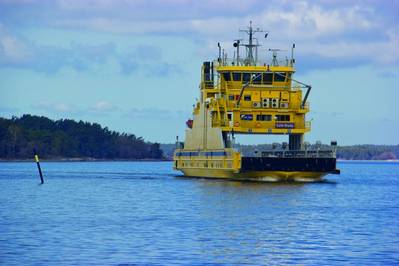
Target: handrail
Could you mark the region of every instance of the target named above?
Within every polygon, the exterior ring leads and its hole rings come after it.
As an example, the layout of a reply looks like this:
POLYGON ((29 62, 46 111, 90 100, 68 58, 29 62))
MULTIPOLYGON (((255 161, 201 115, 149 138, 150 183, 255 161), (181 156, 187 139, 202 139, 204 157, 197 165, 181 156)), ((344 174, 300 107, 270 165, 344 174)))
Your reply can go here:
MULTIPOLYGON (((214 64, 218 66, 266 66, 268 65, 272 67, 276 65, 273 64, 273 60, 261 60, 259 59, 254 62, 254 64, 246 64, 249 63, 245 61, 245 59, 240 58, 239 60, 239 64, 237 64, 237 60, 232 58, 224 58, 219 61, 217 60, 213 60, 214 64)), ((278 66, 292 66, 290 60, 283 59, 279 59, 278 61, 277 59, 278 66)))
POLYGON ((306 149, 304 150, 272 150, 262 151, 261 153, 261 157, 271 157, 290 158, 328 158, 335 157, 335 150, 323 150, 319 149, 311 150, 306 149))

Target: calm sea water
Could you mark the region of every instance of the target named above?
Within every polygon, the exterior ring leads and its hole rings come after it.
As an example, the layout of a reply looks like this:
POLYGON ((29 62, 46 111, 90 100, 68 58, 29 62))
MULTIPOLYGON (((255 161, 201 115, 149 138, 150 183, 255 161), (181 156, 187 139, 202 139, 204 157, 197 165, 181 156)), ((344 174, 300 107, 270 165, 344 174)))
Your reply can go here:
POLYGON ((327 177, 332 182, 317 184, 268 184, 180 178, 172 169, 170 162, 77 162, 73 163, 42 163, 46 184, 40 185, 35 163, 0 163, 0 263, 4 265, 65 265, 194 264, 240 264, 269 265, 294 264, 317 265, 347 264, 360 265, 399 265, 399 163, 339 163, 342 175, 327 177))

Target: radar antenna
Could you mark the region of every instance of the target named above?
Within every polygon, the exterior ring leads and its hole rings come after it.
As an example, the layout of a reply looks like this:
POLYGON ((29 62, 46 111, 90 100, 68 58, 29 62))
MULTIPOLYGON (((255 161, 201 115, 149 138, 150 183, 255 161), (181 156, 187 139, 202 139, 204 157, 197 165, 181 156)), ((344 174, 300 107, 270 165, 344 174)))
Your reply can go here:
POLYGON ((287 50, 277 49, 267 49, 272 52, 272 66, 279 66, 279 64, 277 58, 277 53, 280 52, 286 51, 287 50))

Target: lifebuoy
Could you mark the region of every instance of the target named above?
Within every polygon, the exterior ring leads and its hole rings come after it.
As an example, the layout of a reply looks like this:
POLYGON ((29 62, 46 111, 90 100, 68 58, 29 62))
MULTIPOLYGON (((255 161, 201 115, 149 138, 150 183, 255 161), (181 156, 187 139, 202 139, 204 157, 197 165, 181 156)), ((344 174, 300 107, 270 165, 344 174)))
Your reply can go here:
POLYGON ((241 124, 237 121, 237 122, 234 123, 234 126, 237 127, 241 124))
POLYGON ((260 128, 261 125, 260 122, 257 122, 256 125, 257 128, 260 128))

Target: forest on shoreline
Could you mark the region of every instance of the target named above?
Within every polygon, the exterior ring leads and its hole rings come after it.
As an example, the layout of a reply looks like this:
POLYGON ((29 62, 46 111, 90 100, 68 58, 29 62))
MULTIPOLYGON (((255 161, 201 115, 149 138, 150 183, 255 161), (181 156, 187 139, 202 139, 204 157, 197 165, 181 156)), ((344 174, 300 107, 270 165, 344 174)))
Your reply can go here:
POLYGON ((117 159, 127 160, 150 159, 162 159, 163 155, 159 143, 152 143, 144 141, 142 137, 137 137, 133 134, 121 133, 111 130, 96 123, 92 123, 68 119, 52 120, 43 116, 36 116, 26 114, 20 117, 13 117, 10 119, 0 118, 0 159, 5 160, 20 160, 28 159, 33 157, 33 149, 35 149, 42 159, 66 159, 70 158, 110 160, 117 159))

